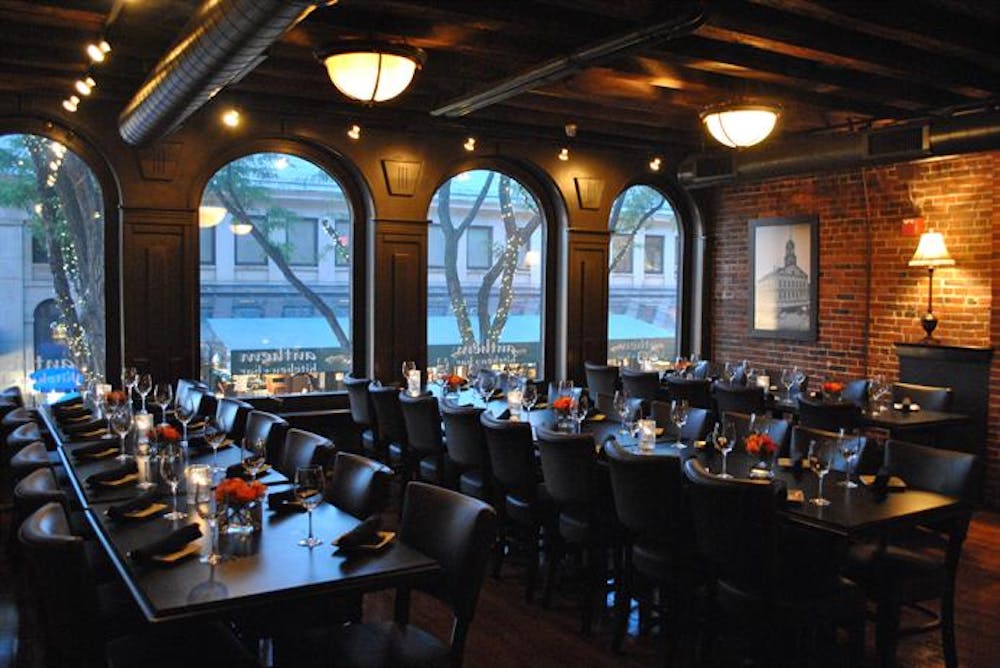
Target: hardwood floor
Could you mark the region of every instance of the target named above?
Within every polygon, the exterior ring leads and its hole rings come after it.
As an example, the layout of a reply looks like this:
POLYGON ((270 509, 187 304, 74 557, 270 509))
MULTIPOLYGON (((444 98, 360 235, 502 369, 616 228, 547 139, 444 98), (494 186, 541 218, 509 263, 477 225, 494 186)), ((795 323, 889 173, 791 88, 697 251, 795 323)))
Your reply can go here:
MULTIPOLYGON (((525 604, 519 563, 511 560, 498 580, 487 575, 465 653, 465 665, 477 668, 485 666, 530 666, 537 668, 548 666, 660 666, 658 638, 636 637, 634 623, 621 655, 610 652, 610 620, 603 619, 590 639, 580 635, 578 610, 571 585, 557 592, 550 610, 542 610, 538 603, 525 604)), ((991 668, 1000 662, 1000 514, 980 512, 973 519, 960 566, 957 602, 957 631, 960 665, 964 668, 991 668)), ((17 606, 17 580, 4 559, 0 559, 0 667, 38 668, 38 634, 30 618, 17 606)), ((904 638, 899 649, 898 666, 931 668, 943 665, 939 634, 933 633, 904 638)), ((413 604, 413 621, 447 638, 450 620, 435 601, 415 594, 413 604)), ((382 619, 391 617, 392 596, 386 593, 365 597, 366 619, 382 619)), ((873 629, 869 624, 868 665, 874 665, 873 629)))

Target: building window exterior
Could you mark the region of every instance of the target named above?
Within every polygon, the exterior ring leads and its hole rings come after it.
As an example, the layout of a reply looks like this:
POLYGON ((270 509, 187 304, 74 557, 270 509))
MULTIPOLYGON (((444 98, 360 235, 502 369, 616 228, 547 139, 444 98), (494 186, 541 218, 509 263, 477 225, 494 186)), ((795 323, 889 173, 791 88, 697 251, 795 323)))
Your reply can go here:
POLYGON ((202 266, 200 289, 201 309, 201 378, 216 390, 234 396, 286 392, 292 377, 310 376, 306 388, 318 391, 339 390, 352 362, 351 324, 353 212, 343 187, 332 175, 310 161, 286 153, 256 153, 228 163, 212 176, 203 194, 202 205, 224 207, 227 213, 215 231, 215 266, 202 266))
POLYGON ((199 261, 202 266, 215 265, 216 246, 215 241, 216 228, 203 228, 199 230, 199 261))
POLYGON ((679 324, 678 277, 681 273, 677 263, 682 255, 679 251, 682 242, 681 229, 675 210, 666 196, 652 186, 636 185, 624 190, 613 203, 609 226, 611 234, 609 260, 608 356, 611 361, 644 357, 666 361, 677 355, 679 324), (642 264, 633 261, 637 255, 642 264))
POLYGON ((474 170, 461 173, 445 182, 435 195, 428 214, 431 224, 428 235, 428 364, 464 365, 467 369, 512 366, 533 377, 540 376, 544 353, 543 287, 546 229, 544 213, 537 199, 526 186, 505 173, 489 170, 474 170), (439 206, 443 198, 449 206, 439 206))

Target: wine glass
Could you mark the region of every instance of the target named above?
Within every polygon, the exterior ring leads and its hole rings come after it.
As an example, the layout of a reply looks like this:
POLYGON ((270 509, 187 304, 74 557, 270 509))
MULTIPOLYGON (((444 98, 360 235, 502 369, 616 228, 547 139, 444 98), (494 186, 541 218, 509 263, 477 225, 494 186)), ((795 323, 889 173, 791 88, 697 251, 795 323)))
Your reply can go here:
POLYGON ((722 378, 724 382, 728 384, 731 383, 735 374, 735 365, 731 362, 725 362, 722 372, 722 378))
POLYGON ((619 390, 615 392, 613 400, 613 407, 620 420, 621 426, 619 433, 624 435, 629 433, 626 427, 627 420, 632 411, 628 394, 625 390, 619 390))
POLYGON ((793 367, 794 375, 794 381, 793 385, 796 387, 798 392, 802 392, 802 385, 806 378, 805 372, 797 367, 793 367))
POLYGON ((495 374, 487 371, 481 371, 477 379, 476 389, 478 390, 484 404, 487 404, 496 386, 497 379, 495 374))
POLYGON ((136 389, 141 398, 141 413, 147 413, 146 403, 146 399, 153 386, 151 374, 143 374, 137 378, 136 389))
POLYGON ((837 438, 837 448, 845 463, 845 479, 837 485, 850 489, 858 488, 858 484, 851 479, 853 469, 859 456, 860 446, 860 439, 855 437, 847 437, 843 428, 840 428, 837 438))
POLYGON ((226 511, 226 504, 218 502, 211 484, 201 483, 196 485, 194 498, 196 512, 206 523, 209 528, 210 536, 210 554, 200 557, 199 562, 214 566, 225 559, 218 551, 218 536, 219 532, 218 521, 226 511))
POLYGON ((296 468, 295 477, 295 493, 297 500, 307 509, 309 531, 307 537, 299 541, 298 545, 311 548, 322 544, 322 540, 315 537, 313 533, 312 515, 313 511, 320 503, 323 497, 324 478, 321 467, 314 466, 296 468))
POLYGON ((179 402, 175 408, 175 416, 180 423, 181 421, 183 432, 183 441, 187 444, 188 434, 188 425, 194 417, 195 413, 193 406, 185 402, 179 402))
POLYGON ((178 510, 177 505, 177 494, 179 483, 184 474, 184 460, 183 453, 179 445, 171 443, 160 451, 160 476, 169 486, 172 497, 172 511, 164 515, 164 519, 175 521, 186 518, 187 514, 178 510))
POLYGON ((677 431, 677 440, 673 446, 679 449, 683 449, 687 446, 681 441, 681 430, 688 420, 689 406, 688 401, 683 399, 676 399, 671 403, 670 414, 670 418, 677 431))
POLYGON ((161 408, 161 423, 166 424, 166 412, 167 408, 171 402, 173 397, 172 385, 168 382, 157 382, 153 390, 153 403, 161 408))
POLYGON ((569 379, 559 380, 557 387, 557 391, 558 395, 563 396, 568 396, 572 394, 574 389, 574 384, 573 380, 569 379))
POLYGON ((122 389, 126 394, 126 400, 131 403, 132 400, 132 393, 138 381, 138 372, 135 366, 127 366, 122 368, 122 374, 121 379, 122 389))
POLYGON ((735 429, 733 424, 730 422, 721 428, 717 422, 712 433, 712 439, 713 445, 720 453, 722 457, 722 471, 717 477, 727 479, 734 477, 727 472, 727 457, 734 447, 735 443, 735 429))
POLYGON ((402 362, 401 367, 403 379, 404 384, 407 383, 409 376, 409 372, 416 369, 416 362, 409 360, 402 362))
POLYGON ((227 435, 226 431, 215 417, 211 417, 206 420, 204 431, 204 437, 206 441, 212 449, 213 453, 212 464, 211 464, 213 472, 219 472, 225 470, 217 464, 217 452, 225 440, 227 435))
POLYGON ((786 393, 786 397, 791 398, 791 389, 795 383, 794 367, 792 368, 783 368, 780 375, 780 382, 785 387, 786 393))
POLYGON ((531 381, 525 378, 522 388, 522 406, 526 412, 525 420, 530 424, 530 412, 531 410, 537 402, 538 398, 537 386, 531 381))
POLYGON ((571 415, 576 423, 576 433, 582 433, 582 424, 585 420, 590 409, 590 401, 587 394, 582 392, 571 401, 571 415))
POLYGON ((132 427, 132 417, 131 412, 127 404, 119 407, 111 413, 109 420, 113 432, 118 435, 120 442, 120 454, 115 458, 119 461, 124 462, 130 459, 126 451, 126 438, 132 427))
POLYGON ((266 439, 262 438, 244 438, 244 446, 247 452, 247 456, 243 460, 243 468, 255 479, 265 465, 267 456, 266 439))
POLYGON ((811 440, 809 447, 808 458, 810 467, 819 478, 818 496, 809 500, 812 504, 823 507, 831 504, 831 502, 823 497, 823 485, 824 479, 830 469, 831 463, 831 449, 825 440, 811 440))

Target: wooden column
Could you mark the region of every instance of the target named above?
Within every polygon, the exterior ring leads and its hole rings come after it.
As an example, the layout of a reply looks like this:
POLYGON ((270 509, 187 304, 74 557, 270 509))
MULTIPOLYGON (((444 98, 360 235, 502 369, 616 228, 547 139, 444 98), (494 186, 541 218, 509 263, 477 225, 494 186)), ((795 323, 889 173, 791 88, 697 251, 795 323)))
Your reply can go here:
MULTIPOLYGON (((197 229, 194 210, 124 208, 122 212, 123 226, 123 269, 122 286, 124 322, 124 362, 152 375, 157 380, 198 377, 197 349, 199 320, 197 229)), ((108 369, 108 377, 115 380, 118 376, 120 369, 108 369)))
POLYGON ((567 291, 567 335, 566 368, 567 376, 578 383, 586 383, 584 361, 604 363, 607 359, 608 319, 608 278, 610 233, 606 231, 596 231, 570 228, 568 232, 567 291))
POLYGON ((426 369, 427 329, 427 220, 397 220, 375 219, 374 277, 373 313, 370 319, 373 333, 373 376, 387 383, 401 382, 401 363, 405 360, 414 360, 420 369, 426 369))

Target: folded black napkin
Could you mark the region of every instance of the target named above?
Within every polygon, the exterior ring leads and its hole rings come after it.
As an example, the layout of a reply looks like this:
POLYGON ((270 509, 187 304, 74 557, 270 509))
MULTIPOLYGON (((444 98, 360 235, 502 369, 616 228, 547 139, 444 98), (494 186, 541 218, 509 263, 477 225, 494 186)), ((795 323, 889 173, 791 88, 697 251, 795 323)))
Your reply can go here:
MULTIPOLYGON (((227 467, 225 474, 226 478, 240 478, 246 481, 252 481, 254 478, 245 468, 241 462, 227 467)), ((259 478, 263 477, 271 469, 266 464, 265 467, 258 473, 256 477, 259 478)))
POLYGON ((146 509, 154 503, 158 503, 163 496, 162 492, 154 488, 144 493, 129 501, 107 507, 106 513, 109 518, 116 520, 122 520, 133 519, 127 514, 146 509))
POLYGON ((378 533, 381 528, 382 519, 380 515, 372 515, 351 531, 347 532, 335 540, 337 548, 346 549, 375 544, 379 542, 379 537, 378 533))
POLYGON ((90 475, 86 480, 87 484, 92 486, 107 485, 108 483, 116 481, 130 474, 137 473, 137 464, 133 461, 129 461, 121 466, 101 472, 90 475))
POLYGON ((73 420, 85 416, 91 415, 91 411, 81 404, 54 410, 54 413, 56 417, 60 422, 73 420))
POLYGON ((505 409, 494 417, 498 420, 508 420, 512 417, 509 409, 505 409))
POLYGON ((308 511, 297 499, 294 489, 270 493, 267 498, 268 509, 282 513, 300 513, 308 511))
POLYGON ((60 425, 61 430, 68 435, 76 435, 94 431, 101 429, 106 429, 107 424, 104 419, 96 419, 84 422, 60 425))
POLYGON ((133 550, 129 553, 129 557, 138 562, 147 562, 157 557, 165 556, 178 551, 191 542, 201 537, 202 533, 197 524, 190 524, 172 532, 165 537, 133 550))
POLYGON ((103 458, 105 456, 109 456, 118 450, 116 443, 109 441, 100 441, 92 444, 80 447, 73 450, 72 455, 77 459, 92 459, 99 455, 103 458), (109 453, 106 455, 101 453, 109 453))

